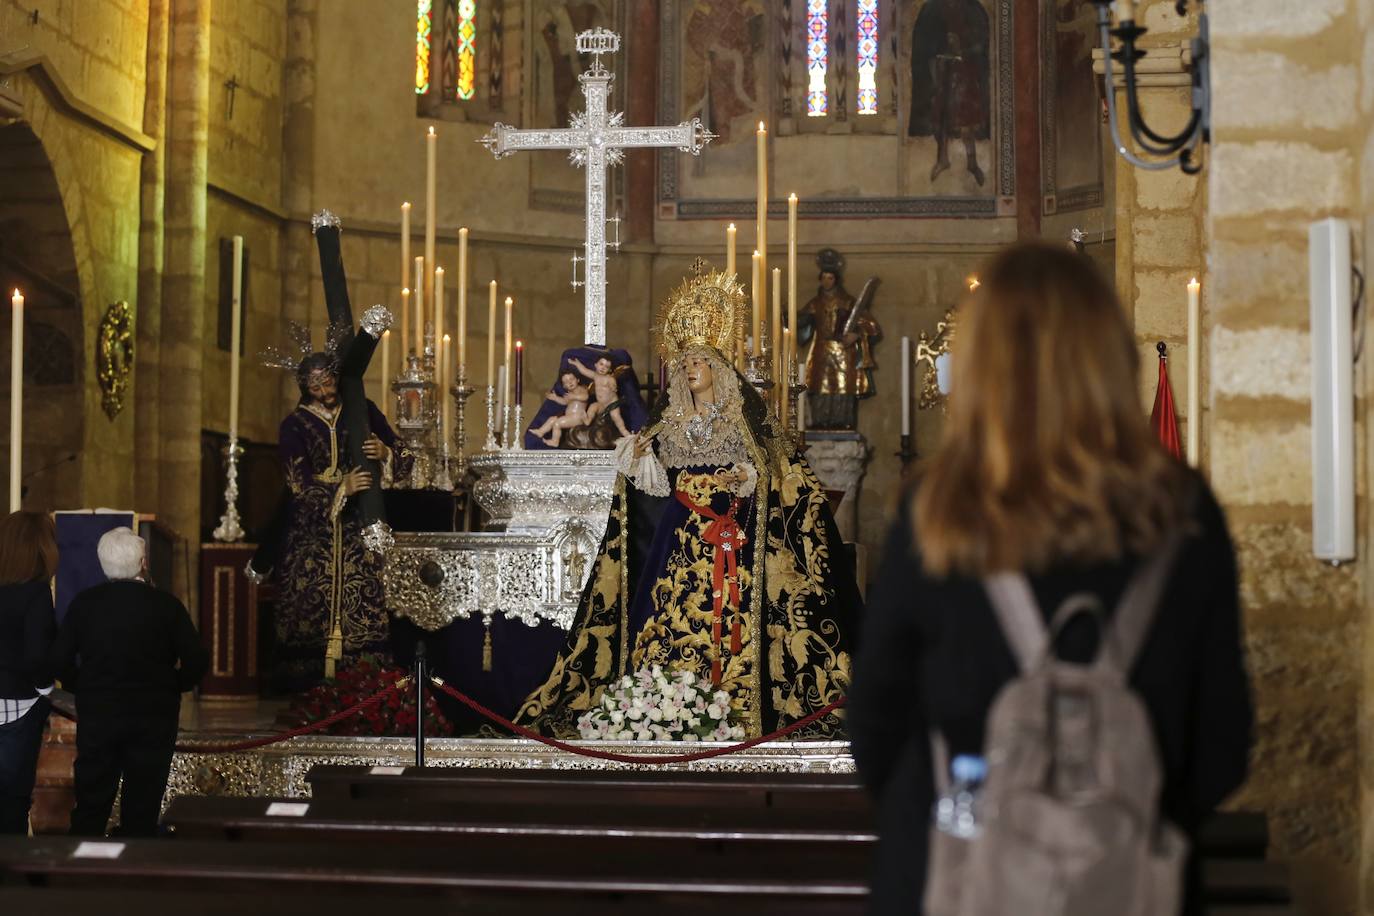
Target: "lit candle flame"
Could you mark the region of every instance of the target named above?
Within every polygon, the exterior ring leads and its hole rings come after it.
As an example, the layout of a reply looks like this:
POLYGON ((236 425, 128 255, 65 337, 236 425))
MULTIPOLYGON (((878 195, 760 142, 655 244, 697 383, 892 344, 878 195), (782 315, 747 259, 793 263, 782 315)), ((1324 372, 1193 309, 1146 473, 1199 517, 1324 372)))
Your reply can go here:
POLYGON ((766 127, 764 121, 760 121, 758 125, 758 132, 762 133, 766 132, 766 127))
POLYGON ((979 287, 981 285, 979 279, 975 276, 970 278, 968 282, 968 286, 970 291, 976 291, 979 287))

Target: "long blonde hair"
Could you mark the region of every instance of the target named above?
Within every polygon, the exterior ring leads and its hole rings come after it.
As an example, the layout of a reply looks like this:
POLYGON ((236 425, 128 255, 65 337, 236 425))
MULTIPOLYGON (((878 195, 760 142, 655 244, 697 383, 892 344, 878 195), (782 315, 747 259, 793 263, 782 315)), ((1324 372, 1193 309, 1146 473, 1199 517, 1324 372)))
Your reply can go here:
POLYGON ((1038 571, 1056 563, 1094 563, 1151 550, 1185 513, 1185 475, 1181 465, 1166 454, 1151 431, 1139 401, 1139 360, 1133 336, 1114 291, 1088 259, 1057 246, 1025 243, 1006 250, 991 263, 976 294, 960 309, 952 357, 953 379, 942 443, 925 468, 914 498, 915 531, 925 567, 931 574, 982 574, 1011 569, 1038 571))

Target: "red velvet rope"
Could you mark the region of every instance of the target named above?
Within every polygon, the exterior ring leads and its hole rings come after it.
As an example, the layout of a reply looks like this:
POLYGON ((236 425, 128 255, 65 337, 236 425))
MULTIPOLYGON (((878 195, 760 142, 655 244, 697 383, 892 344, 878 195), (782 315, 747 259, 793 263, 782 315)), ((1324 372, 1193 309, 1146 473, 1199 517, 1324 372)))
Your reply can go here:
MULTIPOLYGON (((771 733, 732 745, 685 754, 671 755, 651 755, 625 754, 582 747, 546 736, 514 723, 445 683, 441 678, 435 676, 430 678, 437 688, 479 714, 521 736, 576 755, 630 764, 652 765, 688 763, 743 751, 767 742, 784 738, 844 706, 847 698, 843 697, 801 719, 771 733)), ((216 745, 174 745, 177 752, 209 754, 239 752, 282 742, 292 738, 320 731, 382 701, 388 695, 405 687, 410 678, 406 677, 347 708, 322 719, 284 732, 240 742, 216 745)), ((77 717, 55 706, 53 712, 76 723, 77 717)))
MULTIPOLYGON (((320 731, 377 704, 393 692, 403 689, 410 680, 408 676, 354 704, 327 717, 284 732, 239 742, 215 745, 189 745, 177 743, 174 750, 184 753, 210 754, 240 752, 281 742, 300 736, 320 731)), ((75 723, 79 718, 63 710, 53 707, 57 714, 75 723)))
POLYGON ((593 758, 631 764, 653 765, 687 763, 721 756, 749 749, 763 743, 784 738, 844 706, 847 698, 843 697, 801 719, 771 733, 736 744, 687 754, 669 755, 648 755, 626 754, 581 747, 546 736, 514 723, 450 686, 437 676, 432 676, 431 680, 437 688, 481 715, 521 736, 570 753, 593 758))

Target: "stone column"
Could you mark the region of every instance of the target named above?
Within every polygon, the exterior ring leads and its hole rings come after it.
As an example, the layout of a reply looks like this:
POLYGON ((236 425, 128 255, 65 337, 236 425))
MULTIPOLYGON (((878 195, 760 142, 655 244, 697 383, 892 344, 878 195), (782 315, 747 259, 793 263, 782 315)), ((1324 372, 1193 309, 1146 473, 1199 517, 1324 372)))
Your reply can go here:
MULTIPOLYGON (((1368 23, 1361 28, 1353 0, 1316 4, 1219 0, 1208 5, 1213 30, 1213 145, 1208 177, 1208 235, 1211 289, 1204 329, 1209 345, 1211 418, 1205 430, 1212 484, 1227 512, 1242 572, 1246 636, 1258 715, 1257 744, 1242 806, 1267 811, 1271 858, 1289 865, 1298 911, 1335 914, 1358 911, 1361 792, 1360 735, 1368 736, 1367 696, 1360 696, 1362 672, 1370 669, 1360 589, 1361 563, 1368 572, 1368 539, 1359 544, 1361 562, 1334 569, 1311 555, 1311 390, 1307 246, 1309 222, 1331 216, 1351 219, 1358 233, 1369 207, 1361 205, 1360 167, 1362 156, 1360 71, 1369 72, 1368 23)), ((1367 468, 1356 479, 1362 502, 1367 491, 1367 468)), ((1355 424, 1364 426, 1364 400, 1355 404, 1355 424)), ((1363 109, 1368 113, 1370 86, 1366 75, 1363 109)))
POLYGON ((135 444, 135 506, 141 511, 156 511, 160 505, 161 449, 159 414, 159 378, 162 290, 164 255, 165 141, 169 0, 150 0, 146 63, 146 82, 143 129, 158 145, 142 159, 140 181, 140 221, 138 287, 136 307, 136 366, 134 374, 135 444))
MULTIPOLYGON (((203 338, 207 305, 205 296, 209 74, 211 0, 177 0, 170 13, 169 100, 167 114, 165 254, 158 394, 162 468, 160 518, 190 545, 190 571, 197 569, 200 520, 200 495, 203 338)), ((185 581, 186 564, 177 564, 173 587, 192 607, 196 583, 185 581)))

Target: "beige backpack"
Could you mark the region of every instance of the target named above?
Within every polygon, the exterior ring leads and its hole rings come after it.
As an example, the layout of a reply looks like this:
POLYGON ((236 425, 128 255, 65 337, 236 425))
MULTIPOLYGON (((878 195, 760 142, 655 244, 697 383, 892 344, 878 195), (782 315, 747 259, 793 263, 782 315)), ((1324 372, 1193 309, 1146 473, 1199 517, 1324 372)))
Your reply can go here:
MULTIPOLYGON (((988 717, 985 746, 987 773, 975 806, 978 834, 964 840, 932 828, 925 900, 926 916, 1171 916, 1180 912, 1187 840, 1158 814, 1162 766, 1144 702, 1129 687, 1127 677, 1148 633, 1177 546, 1173 542, 1136 572, 1110 622, 1104 620, 1100 602, 1090 594, 1071 595, 1056 611, 1047 630, 1027 579, 1019 573, 991 576, 984 585, 1021 671, 997 696, 988 717), (1102 636, 1097 659, 1086 666, 1057 660, 1052 643, 1067 622, 1082 612, 1096 617, 1102 636)), ((942 737, 934 737, 937 791, 948 792, 950 774, 942 737)))

